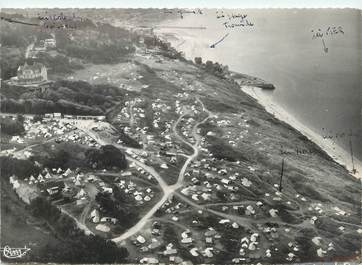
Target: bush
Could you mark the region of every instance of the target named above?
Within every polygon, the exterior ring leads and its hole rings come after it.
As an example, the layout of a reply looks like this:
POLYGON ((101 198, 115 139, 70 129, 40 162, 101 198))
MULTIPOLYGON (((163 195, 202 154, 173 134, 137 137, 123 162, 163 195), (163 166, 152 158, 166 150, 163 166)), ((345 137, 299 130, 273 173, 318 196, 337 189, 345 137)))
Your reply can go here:
POLYGON ((62 55, 57 55, 54 57, 46 53, 40 53, 38 56, 38 60, 42 62, 49 70, 48 73, 53 74, 51 73, 60 74, 65 73, 65 74, 74 72, 72 71, 84 68, 81 64, 77 64, 73 62, 72 62, 66 57, 62 55))
POLYGON ((117 218, 118 222, 122 225, 122 231, 133 225, 139 218, 138 214, 135 210, 135 208, 126 198, 119 196, 121 192, 117 191, 118 187, 114 186, 114 195, 107 193, 101 193, 101 192, 97 194, 95 199, 100 206, 101 210, 105 215, 117 218), (118 195, 115 194, 118 193, 118 195))

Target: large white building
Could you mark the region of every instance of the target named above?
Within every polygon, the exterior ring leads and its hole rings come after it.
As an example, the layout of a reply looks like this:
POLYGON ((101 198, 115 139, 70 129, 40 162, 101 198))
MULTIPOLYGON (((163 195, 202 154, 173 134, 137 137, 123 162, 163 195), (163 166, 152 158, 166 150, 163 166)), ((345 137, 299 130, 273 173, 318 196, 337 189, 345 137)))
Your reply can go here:
POLYGON ((35 63, 31 65, 28 65, 25 61, 25 64, 21 66, 18 67, 17 72, 17 76, 11 79, 14 81, 18 84, 25 84, 23 85, 35 84, 43 82, 48 80, 47 77, 47 70, 45 66, 43 64, 39 63, 35 63))

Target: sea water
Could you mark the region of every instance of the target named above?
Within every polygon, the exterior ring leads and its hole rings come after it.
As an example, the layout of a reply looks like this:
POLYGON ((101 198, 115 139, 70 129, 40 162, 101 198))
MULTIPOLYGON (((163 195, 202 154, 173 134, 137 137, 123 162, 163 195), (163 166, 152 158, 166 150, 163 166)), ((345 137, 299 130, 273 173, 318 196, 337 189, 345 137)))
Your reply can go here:
POLYGON ((282 107, 304 124, 321 135, 327 137, 332 137, 336 144, 349 151, 352 145, 353 154, 358 158, 362 159, 362 103, 361 70, 362 49, 361 38, 361 14, 359 10, 346 9, 342 10, 332 9, 319 10, 307 9, 262 9, 248 10, 242 9, 230 10, 202 9, 202 15, 198 12, 180 15, 176 11, 174 19, 166 21, 155 28, 155 32, 164 36, 171 42, 172 46, 185 53, 186 58, 202 57, 204 63, 207 60, 216 61, 224 65, 228 65, 230 70, 258 77, 275 85, 276 89, 271 93, 263 93, 274 103, 282 107), (234 22, 241 25, 231 28, 227 26, 234 22), (318 32, 323 34, 319 36, 315 36, 318 32), (209 47, 217 43, 213 49, 209 47))

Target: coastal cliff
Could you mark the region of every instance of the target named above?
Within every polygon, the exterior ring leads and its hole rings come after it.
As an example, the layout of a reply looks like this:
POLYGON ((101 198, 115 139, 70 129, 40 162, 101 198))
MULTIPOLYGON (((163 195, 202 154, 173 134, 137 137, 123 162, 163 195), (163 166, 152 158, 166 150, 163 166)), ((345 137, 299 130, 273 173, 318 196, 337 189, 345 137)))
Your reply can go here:
MULTIPOLYGON (((156 191, 153 200, 140 206, 140 195, 135 199, 128 192, 113 194, 96 202, 89 196, 89 205, 118 201, 117 211, 126 204, 135 221, 127 224, 127 232, 120 229, 109 234, 97 231, 86 217, 87 207, 75 206, 76 217, 90 227, 101 237, 118 242, 124 240, 126 248, 131 249, 128 262, 140 262, 140 257, 157 258, 163 262, 169 262, 168 252, 175 247, 183 260, 195 263, 250 263, 321 262, 358 259, 360 252, 361 231, 360 226, 360 182, 318 146, 290 125, 269 113, 253 98, 241 90, 236 78, 218 64, 209 63, 205 65, 186 60, 181 53, 156 37, 103 24, 97 24, 89 29, 72 32, 71 37, 63 32, 54 37, 62 45, 52 52, 61 57, 47 58, 48 66, 57 65, 61 59, 65 66, 76 59, 80 66, 68 71, 53 72, 51 76, 54 82, 42 92, 4 86, 1 95, 6 104, 1 107, 3 112, 44 114, 50 112, 63 112, 68 115, 105 115, 105 123, 72 120, 76 126, 62 133, 79 133, 66 143, 65 138, 49 143, 48 135, 59 129, 61 121, 33 121, 26 124, 25 133, 34 125, 49 133, 32 149, 19 141, 15 147, 29 148, 33 153, 29 163, 36 161, 43 171, 48 165, 63 172, 69 167, 75 172, 80 168, 87 175, 98 175, 84 186, 99 179, 105 184, 120 187, 124 184, 123 174, 141 187, 150 188, 156 191), (87 151, 109 143, 124 152, 132 167, 125 169, 110 168, 101 172, 85 161, 87 151), (160 244, 153 250, 140 247, 147 240, 136 235, 143 232, 149 242, 156 238, 160 244), (185 245, 185 227, 190 230, 192 244, 185 245), (195 254, 194 245, 203 250, 203 255, 195 254), (204 253, 212 245, 214 255, 204 253), (98 44, 100 38, 104 43, 98 44)), ((240 74, 237 79, 243 84, 260 84, 260 80, 240 74)), ((4 187, 3 203, 10 205, 16 200, 4 187)), ((2 225, 2 233, 5 239, 17 243, 15 238, 2 225)), ((9 134, 2 144, 10 150, 14 145, 9 134)), ((78 177, 68 184, 78 191, 81 184, 78 177)), ((66 246, 61 250, 65 253, 75 253, 66 246)), ((82 242, 76 241, 68 246, 76 246, 82 242)), ((9 206, 5 211, 14 214, 9 206)), ((55 261, 50 254, 48 262, 55 261)), ((1 180, 7 182, 6 175, 1 180)), ((46 246, 38 252, 46 251, 46 246)))

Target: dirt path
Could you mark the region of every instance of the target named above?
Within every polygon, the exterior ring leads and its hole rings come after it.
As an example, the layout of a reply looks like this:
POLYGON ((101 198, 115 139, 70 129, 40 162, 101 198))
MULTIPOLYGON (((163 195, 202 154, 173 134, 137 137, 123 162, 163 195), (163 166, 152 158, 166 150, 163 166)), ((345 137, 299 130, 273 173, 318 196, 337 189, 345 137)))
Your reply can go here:
POLYGON ((30 51, 32 50, 35 44, 36 40, 35 38, 34 42, 33 42, 27 46, 25 56, 26 59, 29 58, 30 51))
MULTIPOLYGON (((201 121, 194 125, 192 132, 193 135, 196 140, 195 144, 191 144, 185 140, 178 134, 177 130, 177 126, 181 120, 186 114, 181 115, 178 119, 174 124, 172 128, 175 135, 178 139, 193 149, 193 154, 184 156, 188 158, 187 159, 184 164, 179 173, 178 178, 176 184, 170 185, 167 184, 154 168, 149 166, 126 154, 126 158, 129 162, 133 162, 138 166, 142 168, 156 179, 163 192, 163 195, 159 201, 133 226, 121 235, 112 239, 112 241, 118 243, 123 241, 134 235, 140 231, 146 224, 154 214, 170 197, 178 188, 182 187, 184 179, 184 175, 187 168, 191 161, 197 157, 200 151, 199 145, 201 141, 201 137, 197 134, 197 130, 198 126, 205 122, 210 118, 211 114, 205 107, 201 101, 197 97, 197 99, 202 105, 205 112, 209 115, 201 121)), ((95 140, 101 145, 111 144, 101 138, 89 129, 84 127, 79 124, 77 127, 89 136, 95 140)), ((120 149, 125 149, 125 147, 120 145, 115 144, 113 145, 120 149)))
POLYGON ((185 225, 181 223, 176 222, 166 218, 157 218, 155 217, 150 220, 154 221, 158 221, 160 222, 172 224, 184 230, 193 230, 191 229, 185 225))
POLYGON ((83 224, 75 218, 75 217, 65 210, 63 208, 59 207, 59 208, 63 214, 67 215, 68 216, 74 220, 79 229, 83 230, 86 233, 84 234, 90 235, 94 235, 94 234, 87 226, 83 224))
POLYGON ((183 201, 193 207, 200 210, 206 211, 213 214, 225 219, 228 219, 239 224, 240 225, 244 227, 246 227, 252 230, 256 229, 250 224, 251 220, 252 222, 256 221, 249 218, 247 218, 238 216, 220 212, 211 209, 204 205, 201 205, 196 203, 184 196, 179 193, 175 193, 176 196, 183 201))
POLYGON ((210 113, 208 111, 208 116, 200 122, 194 125, 193 131, 196 141, 195 145, 192 145, 184 140, 178 133, 176 129, 178 124, 181 120, 184 115, 180 116, 173 126, 173 131, 177 138, 184 142, 186 144, 193 148, 194 151, 192 155, 186 157, 188 157, 180 171, 176 184, 171 185, 167 185, 160 175, 152 168, 144 164, 133 158, 129 157, 128 159, 141 167, 155 177, 158 182, 163 190, 164 194, 160 200, 141 218, 137 224, 118 237, 112 239, 115 243, 122 241, 139 232, 154 214, 169 198, 175 191, 183 185, 184 175, 187 168, 191 161, 197 157, 200 149, 199 146, 201 139, 201 137, 197 135, 196 131, 198 126, 206 121, 210 117, 210 113))
POLYGON ((93 202, 89 202, 84 208, 79 218, 79 222, 85 226, 86 226, 86 220, 89 215, 90 209, 91 211, 92 203, 93 202))

